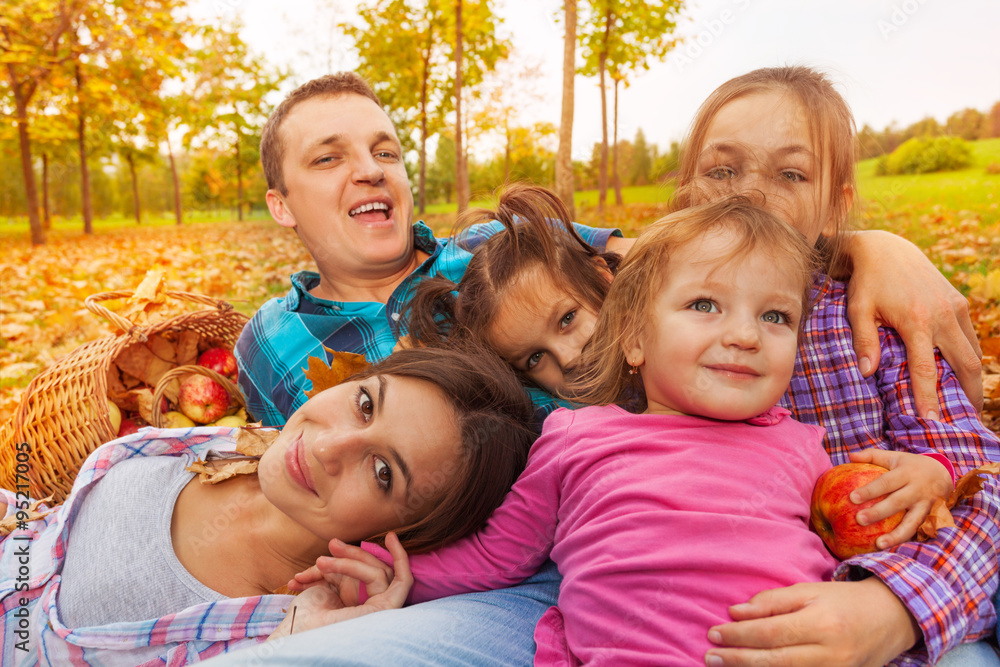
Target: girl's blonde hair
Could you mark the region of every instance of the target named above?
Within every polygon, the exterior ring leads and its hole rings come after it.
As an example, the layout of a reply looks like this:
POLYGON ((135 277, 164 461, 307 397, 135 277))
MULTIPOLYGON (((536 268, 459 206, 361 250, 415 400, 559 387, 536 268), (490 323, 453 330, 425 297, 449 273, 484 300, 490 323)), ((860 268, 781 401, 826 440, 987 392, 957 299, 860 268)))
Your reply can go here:
POLYGON ((591 404, 627 403, 633 408, 645 409, 641 382, 638 375, 631 375, 624 351, 645 334, 653 316, 653 307, 663 282, 666 268, 677 250, 713 232, 725 231, 736 236, 731 250, 719 260, 726 262, 742 259, 754 252, 767 252, 778 262, 786 262, 802 286, 802 313, 800 327, 807 317, 811 299, 813 276, 817 267, 817 254, 802 234, 746 197, 737 195, 672 213, 647 227, 622 262, 600 312, 591 341, 584 351, 580 365, 585 369, 579 380, 571 384, 569 394, 575 401, 591 404))
POLYGON ((839 232, 846 230, 856 189, 857 134, 853 115, 845 100, 823 73, 804 65, 758 69, 729 80, 712 92, 698 110, 687 139, 683 142, 677 180, 678 190, 673 203, 675 209, 684 208, 705 201, 703 192, 694 186, 698 175, 698 164, 709 127, 721 109, 732 101, 753 94, 778 91, 790 93, 796 97, 807 116, 812 141, 819 155, 829 161, 828 180, 838 233, 830 238, 821 237, 817 244, 828 267, 836 265, 840 258, 839 232))

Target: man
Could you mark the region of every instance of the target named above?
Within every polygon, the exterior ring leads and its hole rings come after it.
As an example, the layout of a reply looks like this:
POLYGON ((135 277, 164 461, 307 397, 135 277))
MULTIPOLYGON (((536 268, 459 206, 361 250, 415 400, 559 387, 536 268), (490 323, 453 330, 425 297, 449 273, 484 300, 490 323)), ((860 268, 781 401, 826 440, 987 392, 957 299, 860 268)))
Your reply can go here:
MULTIPOLYGON (((275 110, 263 129, 260 153, 269 189, 265 200, 276 223, 295 230, 317 264, 317 272, 305 271, 292 275, 292 288, 287 296, 266 302, 244 330, 235 349, 239 367, 239 381, 251 413, 265 425, 278 426, 305 401, 304 390, 309 388, 303 372, 310 356, 328 359, 324 348, 366 355, 368 361, 377 361, 390 354, 398 339, 398 323, 414 287, 422 280, 440 273, 457 282, 463 274, 471 254, 457 244, 435 238, 426 224, 413 222, 413 200, 396 131, 371 88, 356 73, 344 72, 315 79, 298 88, 275 110)), ((622 251, 625 242, 617 231, 578 227, 585 239, 596 247, 622 251)), ((462 245, 470 248, 500 228, 479 224, 462 245)))

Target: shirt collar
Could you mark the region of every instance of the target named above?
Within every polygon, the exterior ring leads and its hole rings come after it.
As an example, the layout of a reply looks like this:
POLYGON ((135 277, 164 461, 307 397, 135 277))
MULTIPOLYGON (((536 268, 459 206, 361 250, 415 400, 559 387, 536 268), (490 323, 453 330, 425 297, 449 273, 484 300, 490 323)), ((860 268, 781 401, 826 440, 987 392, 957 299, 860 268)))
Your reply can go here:
MULTIPOLYGON (((304 270, 292 274, 291 279, 292 287, 287 296, 285 302, 286 309, 290 311, 298 311, 303 300, 314 306, 340 312, 348 302, 337 301, 319 298, 311 294, 310 290, 316 287, 320 280, 320 275, 314 271, 304 270)), ((418 221, 412 225, 414 248, 430 255, 432 260, 445 245, 433 235, 433 231, 422 221, 418 221)))

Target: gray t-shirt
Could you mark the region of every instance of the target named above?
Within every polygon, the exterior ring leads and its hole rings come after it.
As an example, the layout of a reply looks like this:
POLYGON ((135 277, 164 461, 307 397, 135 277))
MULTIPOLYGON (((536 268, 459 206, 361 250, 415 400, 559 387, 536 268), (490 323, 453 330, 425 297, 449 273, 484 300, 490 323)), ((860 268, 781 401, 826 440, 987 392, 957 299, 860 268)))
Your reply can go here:
POLYGON ((116 622, 141 621, 176 613, 190 606, 227 598, 198 581, 184 568, 175 555, 171 538, 171 520, 177 497, 193 475, 184 468, 194 460, 192 455, 142 457, 125 460, 113 466, 84 499, 67 545, 58 600, 61 620, 69 628, 86 627, 116 622))

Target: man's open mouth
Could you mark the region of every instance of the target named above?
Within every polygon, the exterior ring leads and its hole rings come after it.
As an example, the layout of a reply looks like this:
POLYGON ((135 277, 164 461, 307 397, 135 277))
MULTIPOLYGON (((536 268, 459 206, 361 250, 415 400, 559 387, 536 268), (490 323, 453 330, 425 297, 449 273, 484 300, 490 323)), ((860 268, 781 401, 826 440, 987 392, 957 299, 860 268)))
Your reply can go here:
POLYGON ((387 203, 379 201, 377 202, 369 202, 356 207, 349 211, 349 216, 353 218, 359 216, 364 216, 364 219, 386 220, 390 217, 391 208, 387 203))

